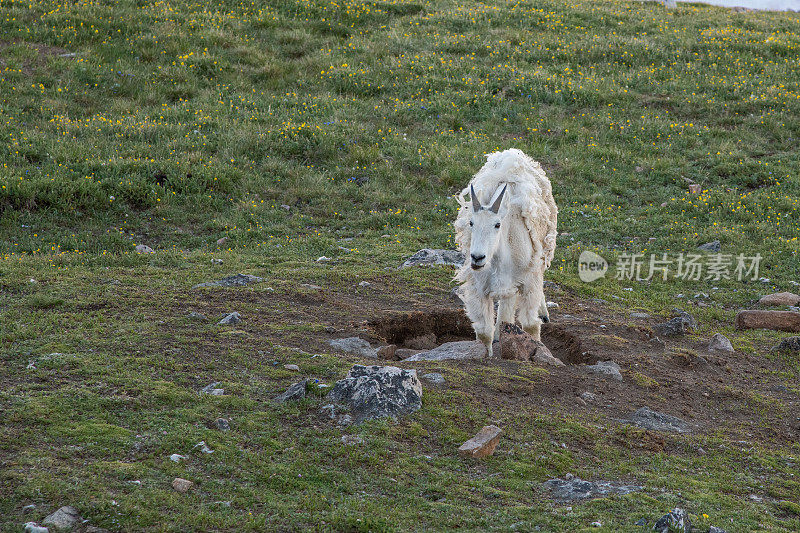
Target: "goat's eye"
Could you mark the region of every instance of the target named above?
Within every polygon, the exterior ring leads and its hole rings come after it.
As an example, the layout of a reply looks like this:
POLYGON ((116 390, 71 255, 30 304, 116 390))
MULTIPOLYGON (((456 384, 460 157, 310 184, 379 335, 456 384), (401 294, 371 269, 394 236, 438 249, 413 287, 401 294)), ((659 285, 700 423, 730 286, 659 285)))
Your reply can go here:
POLYGON ((471 226, 473 226, 473 221, 470 221, 469 224, 471 226))
POLYGON ((495 228, 498 228, 499 229, 501 224, 499 223, 501 222, 499 222, 495 224, 495 228))

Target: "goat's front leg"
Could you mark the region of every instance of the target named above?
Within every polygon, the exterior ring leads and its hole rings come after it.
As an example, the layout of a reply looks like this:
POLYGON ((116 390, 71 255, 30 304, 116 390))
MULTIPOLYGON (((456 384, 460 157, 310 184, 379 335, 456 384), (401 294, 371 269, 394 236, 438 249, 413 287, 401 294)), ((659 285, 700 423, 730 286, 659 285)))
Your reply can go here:
POLYGON ((547 312, 546 303, 541 285, 537 286, 526 285, 523 289, 520 296, 519 315, 519 319, 522 326, 525 331, 534 337, 536 341, 541 341, 541 323, 550 321, 547 312))
POLYGON ((516 319, 515 316, 516 312, 517 296, 516 292, 507 297, 504 297, 499 300, 497 317, 494 334, 494 341, 500 341, 500 332, 502 323, 509 323, 514 324, 516 319))
POLYGON ((494 329, 494 303, 492 298, 485 297, 468 300, 465 304, 467 314, 471 321, 476 334, 476 338, 486 347, 488 356, 492 358, 492 344, 495 332, 494 329))

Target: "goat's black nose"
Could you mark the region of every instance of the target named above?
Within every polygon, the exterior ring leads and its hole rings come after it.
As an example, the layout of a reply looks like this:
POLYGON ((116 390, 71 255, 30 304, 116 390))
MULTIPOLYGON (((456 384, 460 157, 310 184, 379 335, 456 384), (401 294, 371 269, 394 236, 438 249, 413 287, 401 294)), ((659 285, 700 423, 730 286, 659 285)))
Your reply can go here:
POLYGON ((473 261, 474 262, 476 263, 480 262, 485 259, 485 255, 482 255, 478 256, 474 254, 470 254, 473 261))

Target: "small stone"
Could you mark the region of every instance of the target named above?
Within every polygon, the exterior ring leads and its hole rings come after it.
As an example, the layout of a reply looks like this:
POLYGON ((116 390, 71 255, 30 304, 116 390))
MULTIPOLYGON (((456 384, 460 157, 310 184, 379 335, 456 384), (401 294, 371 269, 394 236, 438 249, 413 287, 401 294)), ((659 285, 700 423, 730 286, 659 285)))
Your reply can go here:
POLYGON ((546 302, 547 309, 557 309, 559 308, 559 304, 555 302, 551 301, 546 302))
POLYGON ((640 312, 631 312, 630 315, 633 318, 643 319, 650 318, 650 316, 648 313, 640 312))
POLYGON ((36 505, 35 504, 31 504, 24 506, 21 510, 23 514, 25 514, 32 511, 36 509, 36 505))
POLYGON ((679 433, 688 433, 690 429, 688 424, 680 418, 654 411, 646 407, 642 407, 634 412, 630 418, 631 422, 640 427, 650 430, 663 431, 679 433))
POLYGON ((716 351, 732 353, 734 350, 731 343, 729 339, 723 335, 717 332, 710 340, 707 347, 708 351, 716 351))
POLYGON ((679 508, 675 508, 674 510, 660 518, 653 527, 653 531, 660 533, 690 533, 692 530, 692 526, 687 512, 683 509, 679 508))
POLYGON ((375 358, 378 356, 377 349, 371 347, 370 343, 367 341, 358 337, 349 337, 329 341, 329 345, 335 349, 348 353, 354 354, 363 357, 375 358))
POLYGON ((218 325, 233 325, 237 324, 241 322, 241 315, 237 312, 233 312, 226 315, 218 322, 218 325))
POLYGON ((186 315, 188 319, 192 320, 203 321, 207 320, 206 316, 200 313, 193 311, 186 315))
POLYGON ((203 454, 211 454, 215 452, 207 446, 204 440, 195 445, 193 449, 195 450, 199 449, 203 454))
POLYGON ((642 527, 647 525, 648 524, 648 520, 644 518, 642 518, 638 520, 634 525, 642 527))
POLYGON ((727 533, 726 530, 723 529, 715 526, 711 526, 708 533, 727 533))
POLYGON ((79 512, 73 506, 63 506, 53 513, 49 515, 42 520, 42 525, 47 526, 51 526, 58 530, 63 529, 69 529, 74 527, 82 521, 79 512))
POLYGON ((229 431, 230 429, 230 425, 228 420, 224 418, 217 418, 213 423, 213 427, 221 431, 229 431))
POLYGON ((153 249, 146 245, 142 244, 138 244, 135 248, 136 253, 141 254, 151 254, 156 252, 153 249))
POLYGON ((713 252, 715 253, 721 251, 721 244, 719 240, 715 240, 710 242, 699 245, 697 248, 702 251, 713 252))
POLYGON ((435 348, 437 345, 437 339, 435 334, 431 333, 426 334, 408 339, 404 342, 405 346, 411 349, 424 350, 429 350, 435 348))
POLYGON ((482 428, 480 432, 460 446, 458 450, 461 455, 466 457, 479 458, 485 457, 493 454, 503 431, 495 425, 490 425, 482 428))
POLYGON ((371 286, 371 283, 367 281, 361 281, 359 284, 360 287, 362 287, 366 288, 371 286))
POLYGON ((300 370, 299 366, 295 364, 285 364, 284 367, 287 370, 299 372, 300 370))
POLYGON ((377 357, 382 359, 391 360, 397 360, 396 352, 398 347, 394 344, 381 346, 377 350, 377 357))
POLYGON ((771 306, 796 306, 800 301, 800 296, 790 292, 781 292, 767 295, 761 297, 758 303, 762 305, 771 306))
POLYGON ((405 348, 400 348, 398 347, 395 351, 396 360, 404 360, 410 357, 419 353, 423 352, 425 350, 417 350, 405 348))
POLYGON ((584 392, 580 394, 580 396, 585 401, 590 403, 595 401, 597 398, 595 394, 591 392, 587 391, 584 392))
POLYGON ((427 373, 429 374, 422 375, 421 378, 433 384, 441 385, 445 383, 445 377, 440 373, 427 373))
POLYGON ((27 522, 24 527, 25 533, 49 533, 49 529, 47 527, 41 526, 34 522, 27 522))
POLYGON ((211 264, 215 265, 219 265, 223 264, 223 260, 219 258, 212 258, 211 260, 211 264))
MULTIPOLYGON (((702 193, 702 185, 696 183, 693 183, 689 184, 689 192, 692 194, 698 194, 702 193)), ((671 1, 674 5, 674 0, 664 0, 667 1, 671 1)))
POLYGON ((280 207, 288 212, 291 208, 291 206, 285 204, 281 204, 280 207))
POLYGON ((355 445, 363 443, 363 438, 358 435, 343 435, 341 438, 342 443, 345 445, 355 445))
POLYGON ((735 327, 738 329, 766 329, 790 332, 800 332, 800 313, 791 311, 753 310, 743 310, 738 313, 735 319, 735 327))
POLYGON ((212 389, 209 393, 209 395, 214 396, 220 396, 224 395, 224 389, 220 388, 214 388, 216 389, 212 389))
POLYGON ((672 312, 677 315, 668 321, 664 323, 656 325, 653 329, 658 336, 665 337, 675 337, 684 335, 697 327, 696 321, 694 319, 690 314, 680 309, 676 309, 672 312))
POLYGON ((606 376, 611 379, 618 381, 624 381, 620 371, 620 366, 613 361, 603 361, 595 364, 586 366, 586 370, 591 373, 603 376, 606 376))
POLYGON ((188 480, 181 478, 175 478, 172 482, 172 486, 174 490, 180 493, 185 493, 189 491, 194 485, 194 483, 188 480))
POLYGON ((303 380, 293 384, 284 392, 275 398, 275 401, 282 403, 299 400, 305 398, 307 392, 308 380, 303 380))
POLYGON ((176 453, 173 454, 169 456, 170 460, 176 463, 180 463, 182 461, 187 459, 187 457, 176 453))
POLYGON ((635 172, 640 173, 644 171, 644 167, 643 167, 639 165, 635 166, 635 172))
POLYGON ((228 239, 228 237, 221 237, 223 238, 219 238, 216 242, 216 244, 221 246, 227 243, 228 239))
POLYGON ((461 267, 464 262, 464 254, 455 250, 431 249, 421 249, 406 260, 399 268, 403 269, 416 266, 423 266, 444 265, 448 266, 461 267))
POLYGON ((602 527, 602 522, 598 521, 594 521, 596 522, 592 522, 591 525, 593 527, 598 528, 602 527))
POLYGON ((327 262, 331 261, 331 258, 324 256, 320 256, 322 257, 317 258, 316 262, 327 262))
POLYGON ((302 283, 304 284, 300 284, 300 287, 305 289, 312 290, 323 290, 323 287, 314 284, 302 283))
POLYGON ((779 344, 773 347, 771 351, 778 352, 800 352, 800 337, 793 336, 791 337, 787 337, 782 339, 779 344))
POLYGON ((352 425, 353 421, 352 416, 348 414, 342 414, 337 417, 337 426, 345 427, 346 426, 352 425))
POLYGON ((264 281, 264 279, 257 276, 242 274, 237 274, 235 275, 226 277, 219 280, 197 284, 192 287, 194 289, 205 287, 238 287, 260 282, 264 281))

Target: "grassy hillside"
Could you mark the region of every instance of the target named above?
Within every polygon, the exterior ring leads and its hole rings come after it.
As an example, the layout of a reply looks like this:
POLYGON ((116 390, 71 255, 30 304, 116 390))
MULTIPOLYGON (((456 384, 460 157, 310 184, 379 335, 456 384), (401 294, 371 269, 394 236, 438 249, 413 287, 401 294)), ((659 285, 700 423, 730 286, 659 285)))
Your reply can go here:
POLYGON ((779 335, 765 332, 733 334, 733 313, 765 292, 797 288, 800 176, 800 14, 751 12, 684 4, 671 11, 656 3, 609 1, 261 1, 171 2, 130 0, 61 2, 0 0, 0 475, 0 529, 13 531, 62 505, 75 505, 92 524, 115 530, 295 530, 394 531, 434 529, 575 531, 600 520, 606 531, 640 531, 633 523, 684 505, 702 527, 717 525, 731 531, 792 531, 800 528, 797 427, 800 362, 768 351, 779 335), (453 307, 449 270, 392 269, 420 247, 451 247, 456 194, 493 150, 521 148, 547 168, 560 209, 557 258, 546 278, 557 281, 560 309, 595 329, 578 331, 624 365, 624 384, 603 384, 579 371, 485 362, 473 365, 416 365, 419 372, 442 371, 449 385, 425 390, 423 410, 408 419, 343 429, 318 417, 322 393, 297 405, 277 406, 268 400, 298 378, 282 364, 299 363, 303 375, 332 384, 358 359, 331 355, 327 338, 370 333, 361 323, 387 311, 453 307), (726 254, 762 255, 761 274, 771 282, 579 282, 575 264, 580 251, 594 249, 612 261, 619 253, 684 253, 716 238, 726 254), (625 479, 645 485, 644 492, 566 507, 552 503, 537 490, 543 480, 571 472, 587 479, 625 479), (699 291, 712 295, 691 310, 701 322, 698 333, 656 355, 634 333, 699 291), (628 411, 646 404, 699 423, 694 435, 658 435, 617 423, 628 411), (483 462, 466 462, 454 449, 483 425, 497 421, 507 432, 498 454, 483 462), (737 355, 699 371, 691 363, 706 338, 719 330, 732 337, 737 355), (238 272, 263 276, 265 283, 233 290, 190 289, 194 284, 238 272), (237 329, 215 326, 221 314, 237 309, 246 319, 237 329), (168 485, 175 476, 194 480, 198 490, 181 496, 168 485), (580 391, 604 390, 602 405, 575 404, 580 391), (226 397, 199 396, 196 391, 213 381, 223 382, 226 397), (207 427, 218 415, 232 419, 228 434, 207 427), (216 450, 209 457, 190 452, 201 439, 216 450), (362 436, 359 446, 342 445, 342 433, 362 436), (143 242, 157 253, 140 257, 132 249, 143 242), (631 320, 631 309, 652 313, 653 320, 631 320), (187 312, 205 312, 209 322, 191 322, 187 312), (185 464, 168 461, 173 452, 192 456, 185 464))

